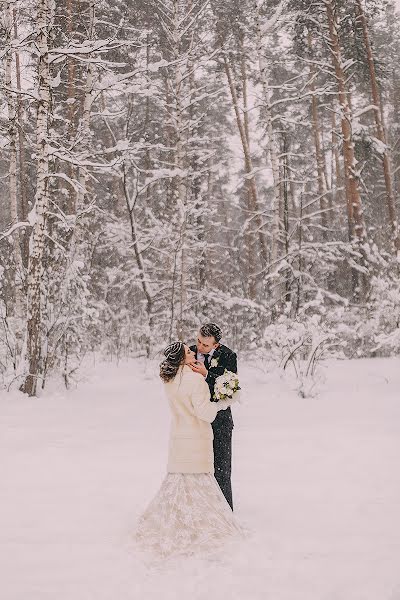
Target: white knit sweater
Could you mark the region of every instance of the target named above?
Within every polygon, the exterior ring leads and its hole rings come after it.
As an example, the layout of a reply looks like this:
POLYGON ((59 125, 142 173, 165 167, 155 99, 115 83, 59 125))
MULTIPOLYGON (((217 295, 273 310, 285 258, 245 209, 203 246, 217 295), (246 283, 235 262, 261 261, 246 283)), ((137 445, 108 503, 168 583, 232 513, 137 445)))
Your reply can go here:
POLYGON ((165 384, 165 388, 171 410, 172 418, 170 437, 168 463, 168 473, 214 473, 213 445, 213 432, 210 424, 215 418, 219 410, 224 410, 232 404, 233 400, 225 400, 211 403, 209 388, 203 376, 192 371, 188 365, 180 367, 177 374, 173 380, 165 384))

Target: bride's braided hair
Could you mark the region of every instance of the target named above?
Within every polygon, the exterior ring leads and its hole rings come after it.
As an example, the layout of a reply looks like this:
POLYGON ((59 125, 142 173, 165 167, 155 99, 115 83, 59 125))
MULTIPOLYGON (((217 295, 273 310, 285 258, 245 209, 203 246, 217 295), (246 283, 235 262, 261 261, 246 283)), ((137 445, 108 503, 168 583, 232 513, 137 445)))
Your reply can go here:
POLYGON ((160 365, 160 376, 163 381, 167 382, 171 380, 175 377, 177 373, 179 368, 183 361, 185 356, 185 348, 183 343, 179 341, 169 344, 164 350, 164 354, 165 358, 160 365))

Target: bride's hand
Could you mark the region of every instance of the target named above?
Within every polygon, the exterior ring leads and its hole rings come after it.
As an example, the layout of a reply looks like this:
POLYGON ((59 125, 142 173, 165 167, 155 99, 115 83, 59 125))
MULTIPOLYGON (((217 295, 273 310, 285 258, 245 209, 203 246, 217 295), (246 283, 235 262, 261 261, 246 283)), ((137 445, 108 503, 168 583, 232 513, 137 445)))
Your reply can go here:
POLYGON ((195 361, 195 362, 188 365, 193 371, 199 373, 205 377, 207 377, 208 372, 204 365, 204 364, 199 361, 195 361))

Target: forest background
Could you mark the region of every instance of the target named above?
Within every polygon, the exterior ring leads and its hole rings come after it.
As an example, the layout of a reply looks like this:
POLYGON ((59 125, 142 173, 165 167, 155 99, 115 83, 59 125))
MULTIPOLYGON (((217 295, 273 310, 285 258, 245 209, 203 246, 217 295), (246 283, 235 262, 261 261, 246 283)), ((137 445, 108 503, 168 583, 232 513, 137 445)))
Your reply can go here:
POLYGON ((0 384, 4 389, 19 388, 31 396, 39 393, 51 373, 60 373, 69 387, 86 355, 94 351, 116 359, 131 356, 155 357, 170 339, 191 340, 200 322, 217 321, 225 332, 224 340, 249 358, 293 367, 298 374, 312 372, 321 357, 389 356, 400 351, 399 212, 400 176, 400 18, 392 0, 208 0, 114 0, 1 0, 0 5, 0 195, 0 384))

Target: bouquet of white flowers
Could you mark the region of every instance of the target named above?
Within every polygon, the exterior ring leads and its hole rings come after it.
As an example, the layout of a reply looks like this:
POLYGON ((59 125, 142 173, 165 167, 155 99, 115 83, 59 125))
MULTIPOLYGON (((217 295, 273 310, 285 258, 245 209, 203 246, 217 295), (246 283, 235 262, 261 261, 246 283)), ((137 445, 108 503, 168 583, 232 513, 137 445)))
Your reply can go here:
POLYGON ((224 374, 218 377, 215 382, 214 391, 214 397, 218 400, 232 399, 234 393, 240 391, 239 380, 237 374, 230 371, 225 370, 224 374))

